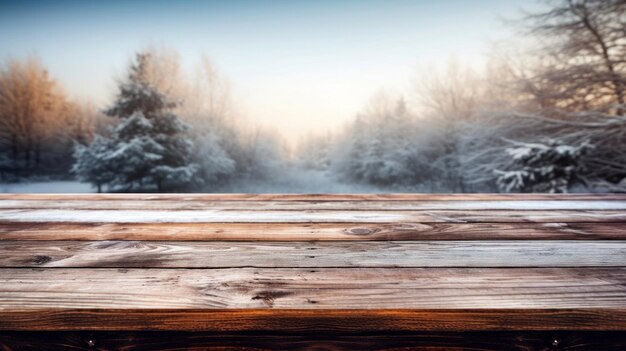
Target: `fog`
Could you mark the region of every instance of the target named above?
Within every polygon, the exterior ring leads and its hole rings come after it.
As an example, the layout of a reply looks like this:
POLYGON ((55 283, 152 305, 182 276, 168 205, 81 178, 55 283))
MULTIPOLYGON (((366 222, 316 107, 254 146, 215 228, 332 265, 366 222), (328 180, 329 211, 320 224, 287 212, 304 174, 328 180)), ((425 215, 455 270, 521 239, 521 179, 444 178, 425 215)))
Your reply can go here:
MULTIPOLYGON (((38 191, 159 192, 334 193, 409 192, 626 192, 626 38, 623 30, 626 6, 622 0, 552 1, 534 7, 535 13, 517 13, 515 20, 500 24, 509 37, 497 45, 489 45, 478 67, 472 57, 451 55, 434 66, 397 70, 393 62, 376 55, 362 59, 381 61, 370 67, 355 58, 350 74, 333 77, 328 65, 311 66, 310 71, 293 71, 290 65, 273 80, 259 83, 257 74, 229 76, 227 64, 217 65, 211 52, 190 55, 186 45, 145 44, 137 46, 121 68, 109 72, 111 94, 101 101, 71 94, 59 76, 38 55, 5 59, 0 66, 0 182, 4 191, 38 191), (366 74, 375 67, 377 90, 356 76, 355 72, 366 74), (256 86, 258 91, 241 91, 237 86, 256 86), (386 88, 384 81, 394 81, 393 89, 386 88)), ((345 56, 324 58, 345 67, 345 56)), ((247 65, 258 68, 267 65, 248 57, 247 65)), ((89 87, 102 81, 83 76, 89 87)), ((394 46, 417 45, 389 39, 394 46)), ((433 34, 432 41, 449 42, 433 34)), ((271 30, 266 36, 283 36, 271 30)), ((324 2, 324 12, 334 9, 324 2)), ((377 37, 372 43, 387 42, 377 37)))

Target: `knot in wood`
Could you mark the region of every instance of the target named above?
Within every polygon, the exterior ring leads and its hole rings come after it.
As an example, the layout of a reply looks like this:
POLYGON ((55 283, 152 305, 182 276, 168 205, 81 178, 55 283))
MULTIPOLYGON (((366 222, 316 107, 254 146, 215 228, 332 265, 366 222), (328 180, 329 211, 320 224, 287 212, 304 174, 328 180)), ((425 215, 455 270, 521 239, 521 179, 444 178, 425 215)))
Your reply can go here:
POLYGON ((38 265, 42 265, 47 263, 51 261, 53 259, 49 256, 43 255, 35 255, 33 259, 33 264, 38 265))
POLYGON ((345 231, 349 234, 354 235, 368 235, 373 233, 375 231, 374 230, 369 228, 363 227, 355 227, 353 228, 349 228, 345 231))

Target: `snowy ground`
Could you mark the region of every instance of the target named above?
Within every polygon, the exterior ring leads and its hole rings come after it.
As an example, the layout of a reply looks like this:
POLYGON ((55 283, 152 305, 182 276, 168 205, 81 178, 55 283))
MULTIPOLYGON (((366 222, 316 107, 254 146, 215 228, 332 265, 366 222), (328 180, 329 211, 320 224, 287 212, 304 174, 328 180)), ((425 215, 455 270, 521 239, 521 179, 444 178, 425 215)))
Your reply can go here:
POLYGON ((76 181, 42 181, 40 182, 31 182, 9 183, 0 183, 0 193, 90 193, 95 191, 90 184, 76 181))
MULTIPOLYGON (((347 193, 352 192, 363 193, 382 192, 378 188, 365 185, 354 185, 343 183, 329 177, 326 173, 317 171, 298 170, 284 173, 270 179, 238 179, 217 189, 213 192, 232 193, 347 193)), ((91 193, 96 191, 89 184, 76 181, 38 181, 34 182, 6 183, 0 183, 0 193, 91 193)))
MULTIPOLYGON (((331 176, 326 172, 310 170, 296 169, 292 168, 267 179, 237 179, 212 191, 222 193, 378 193, 401 192, 428 192, 428 189, 420 189, 382 188, 370 185, 360 184, 352 184, 340 181, 331 176)), ((92 193, 96 190, 89 184, 76 181, 38 181, 26 182, 16 183, 0 183, 0 193, 92 193)))
POLYGON ((329 176, 326 172, 312 170, 290 169, 277 176, 269 179, 239 179, 216 190, 216 192, 233 193, 351 193, 367 193, 382 192, 377 187, 365 185, 351 184, 341 182, 329 176))
MULTIPOLYGON (((344 193, 351 192, 366 193, 377 192, 377 188, 366 186, 355 186, 348 184, 343 184, 330 179, 320 172, 311 171, 301 178, 289 175, 284 175, 277 179, 264 180, 250 179, 241 179, 214 190, 215 192, 230 193, 344 193)), ((87 183, 83 183, 76 181, 41 181, 39 182, 7 183, 0 183, 0 193, 92 193, 96 191, 87 183)))

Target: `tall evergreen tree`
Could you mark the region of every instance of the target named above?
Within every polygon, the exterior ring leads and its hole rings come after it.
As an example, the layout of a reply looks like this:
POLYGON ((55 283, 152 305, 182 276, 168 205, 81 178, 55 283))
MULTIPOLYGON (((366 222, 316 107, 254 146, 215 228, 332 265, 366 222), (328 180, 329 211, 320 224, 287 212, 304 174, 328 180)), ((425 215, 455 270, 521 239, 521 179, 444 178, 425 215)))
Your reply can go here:
POLYGON ((77 175, 79 180, 92 183, 97 189, 98 193, 102 192, 103 185, 107 184, 111 184, 115 177, 113 170, 108 168, 108 162, 104 162, 103 158, 109 154, 109 140, 97 134, 91 144, 87 146, 76 142, 74 150, 74 156, 76 160, 71 170, 75 174, 77 175))
POLYGON ((560 141, 553 139, 543 143, 529 143, 513 142, 515 147, 506 149, 506 153, 511 157, 512 163, 509 171, 496 170, 495 172, 498 176, 497 183, 501 190, 508 192, 534 192, 567 193, 572 186, 578 184, 586 185, 587 181, 582 175, 584 168, 583 157, 594 147, 587 140, 579 145, 567 145, 560 141))
POLYGON ((177 191, 190 186, 198 167, 191 162, 193 144, 186 135, 187 127, 172 110, 179 105, 163 93, 152 83, 150 75, 151 54, 139 53, 134 64, 130 68, 128 79, 119 85, 120 91, 114 104, 104 112, 108 115, 122 120, 113 130, 110 139, 93 143, 87 150, 77 152, 78 160, 75 169, 79 176, 99 186, 106 184, 110 189, 126 191, 177 191), (105 180, 96 177, 90 164, 94 167, 105 169, 113 175, 105 180), (98 161, 88 162, 81 159, 82 154, 98 161))

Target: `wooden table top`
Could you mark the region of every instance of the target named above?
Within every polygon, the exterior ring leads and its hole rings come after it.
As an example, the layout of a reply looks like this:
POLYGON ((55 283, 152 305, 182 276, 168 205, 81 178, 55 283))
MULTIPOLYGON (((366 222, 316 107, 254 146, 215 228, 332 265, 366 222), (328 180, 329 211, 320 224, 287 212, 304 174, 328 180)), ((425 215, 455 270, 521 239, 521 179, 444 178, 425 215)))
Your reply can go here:
POLYGON ((118 330, 207 331, 215 332, 324 330, 433 332, 531 330, 626 331, 626 195, 610 194, 537 195, 491 195, 485 194, 447 195, 392 194, 388 195, 299 195, 191 194, 172 195, 134 194, 84 195, 0 194, 0 331, 118 330))

